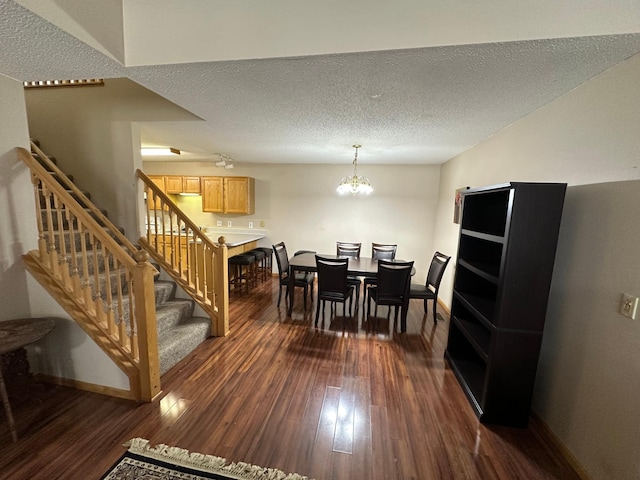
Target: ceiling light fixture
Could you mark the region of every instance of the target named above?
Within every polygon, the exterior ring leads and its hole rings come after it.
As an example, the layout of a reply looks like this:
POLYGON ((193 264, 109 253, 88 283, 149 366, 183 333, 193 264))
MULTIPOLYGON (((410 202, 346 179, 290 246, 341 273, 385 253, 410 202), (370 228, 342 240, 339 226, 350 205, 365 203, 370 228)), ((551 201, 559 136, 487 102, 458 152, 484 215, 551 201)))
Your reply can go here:
POLYGON ((358 176, 357 169, 358 150, 362 146, 357 144, 352 146, 355 148, 355 154, 353 162, 354 171, 352 176, 348 176, 342 179, 337 189, 338 193, 343 195, 349 193, 355 196, 357 194, 370 194, 373 190, 368 179, 363 176, 358 176))
POLYGON ((228 155, 216 153, 215 155, 217 155, 220 157, 220 161, 215 162, 215 166, 218 167, 223 167, 226 169, 233 169, 234 167, 233 160, 228 155))
POLYGON ((145 147, 141 149, 141 156, 157 156, 180 155, 181 151, 179 149, 168 147, 170 148, 162 147, 161 148, 155 147, 145 147))

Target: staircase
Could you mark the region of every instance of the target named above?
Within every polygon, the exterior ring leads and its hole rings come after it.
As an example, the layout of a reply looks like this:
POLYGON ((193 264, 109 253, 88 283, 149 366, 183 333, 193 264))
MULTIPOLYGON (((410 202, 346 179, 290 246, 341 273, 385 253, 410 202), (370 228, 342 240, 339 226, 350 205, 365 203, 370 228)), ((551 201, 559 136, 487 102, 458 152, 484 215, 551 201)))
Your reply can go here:
MULTIPOLYGON (((155 331, 150 335, 144 334, 135 323, 136 309, 143 310, 144 306, 132 306, 133 275, 123 267, 102 242, 87 234, 87 222, 70 213, 71 205, 59 202, 56 196, 46 192, 46 182, 43 178, 37 188, 40 201, 40 215, 39 226, 41 241, 48 243, 44 251, 53 251, 68 272, 69 282, 79 284, 78 291, 85 290, 84 298, 69 299, 71 288, 65 288, 60 278, 55 278, 55 261, 50 262, 53 267, 50 273, 46 273, 47 262, 34 252, 24 256, 26 266, 64 308, 133 380, 140 375, 132 369, 138 351, 145 350, 151 351, 151 370, 158 368, 161 376, 183 359, 211 334, 211 318, 194 316, 194 300, 176 298, 176 282, 160 279, 157 263, 152 288, 155 299, 155 331), (103 327, 87 321, 86 309, 94 302, 98 305, 95 314, 105 320, 103 327), (128 350, 115 346, 106 336, 118 336, 129 340, 128 350), (153 342, 157 339, 157 345, 136 346, 143 336, 153 342)), ((122 248, 125 255, 133 257, 140 256, 139 247, 130 243, 119 229, 108 220, 106 211, 97 209, 91 202, 89 192, 81 192, 71 185, 73 177, 63 174, 57 166, 57 159, 43 154, 35 142, 32 147, 32 156, 56 182, 63 186, 76 208, 82 210, 122 248)))
POLYGON ((158 351, 161 376, 183 359, 210 335, 210 318, 193 316, 194 310, 194 300, 175 298, 176 286, 174 281, 155 280, 154 284, 155 290, 157 326, 158 330, 158 351))

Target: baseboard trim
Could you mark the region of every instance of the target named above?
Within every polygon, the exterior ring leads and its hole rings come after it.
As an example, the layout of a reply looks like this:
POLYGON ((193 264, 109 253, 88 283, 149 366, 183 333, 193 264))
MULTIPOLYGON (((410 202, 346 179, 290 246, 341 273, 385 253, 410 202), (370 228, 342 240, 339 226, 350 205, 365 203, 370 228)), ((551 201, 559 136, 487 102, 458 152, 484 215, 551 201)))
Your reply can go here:
POLYGON ((135 400, 135 398, 130 391, 80 381, 73 379, 69 379, 41 374, 34 374, 34 380, 46 383, 73 388, 84 391, 106 395, 129 400, 135 400))
POLYGON ((582 480, 592 480, 592 477, 588 474, 584 468, 571 452, 544 420, 535 412, 531 412, 531 417, 539 426, 541 431, 550 441, 557 450, 571 466, 582 480))
POLYGON ((440 307, 446 312, 449 317, 451 312, 448 306, 446 305, 438 298, 437 302, 439 307, 440 307))

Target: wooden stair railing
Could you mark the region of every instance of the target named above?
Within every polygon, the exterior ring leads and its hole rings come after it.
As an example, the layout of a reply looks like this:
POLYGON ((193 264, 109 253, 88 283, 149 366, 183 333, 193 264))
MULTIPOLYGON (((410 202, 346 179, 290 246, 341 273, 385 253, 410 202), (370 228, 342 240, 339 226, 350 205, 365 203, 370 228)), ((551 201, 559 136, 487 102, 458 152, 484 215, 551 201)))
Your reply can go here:
POLYGON ((31 142, 31 150, 39 156, 47 171, 52 172, 67 191, 71 191, 80 204, 84 205, 86 209, 90 211, 92 216, 100 223, 108 228, 112 235, 117 241, 121 245, 132 255, 139 250, 117 227, 113 225, 110 219, 104 215, 100 209, 96 207, 93 203, 67 176, 34 142, 31 142))
POLYGON ((31 169, 37 211, 38 248, 22 256, 26 267, 41 284, 129 378, 131 398, 141 401, 152 401, 160 392, 160 374, 155 306, 154 275, 157 271, 149 262, 147 253, 136 248, 36 146, 35 149, 40 158, 55 175, 48 171, 25 149, 17 148, 18 157, 31 169))
POLYGON ((211 319, 211 336, 226 336, 229 330, 228 263, 228 250, 223 236, 218 239, 218 244, 213 243, 200 229, 150 178, 138 169, 136 173, 143 184, 143 188, 146 193, 146 215, 147 219, 146 236, 140 238, 138 242, 206 313, 211 319))

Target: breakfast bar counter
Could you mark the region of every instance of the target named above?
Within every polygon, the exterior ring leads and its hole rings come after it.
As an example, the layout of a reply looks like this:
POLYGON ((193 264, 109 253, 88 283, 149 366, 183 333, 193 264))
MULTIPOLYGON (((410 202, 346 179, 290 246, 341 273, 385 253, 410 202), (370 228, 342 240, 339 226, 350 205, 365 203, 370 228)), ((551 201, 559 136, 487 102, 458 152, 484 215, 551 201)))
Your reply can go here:
POLYGON ((222 231, 212 232, 207 231, 207 235, 214 243, 218 243, 218 240, 221 236, 225 238, 225 243, 228 248, 228 257, 251 250, 257 247, 258 240, 265 238, 266 234, 258 232, 254 233, 235 233, 222 231))

